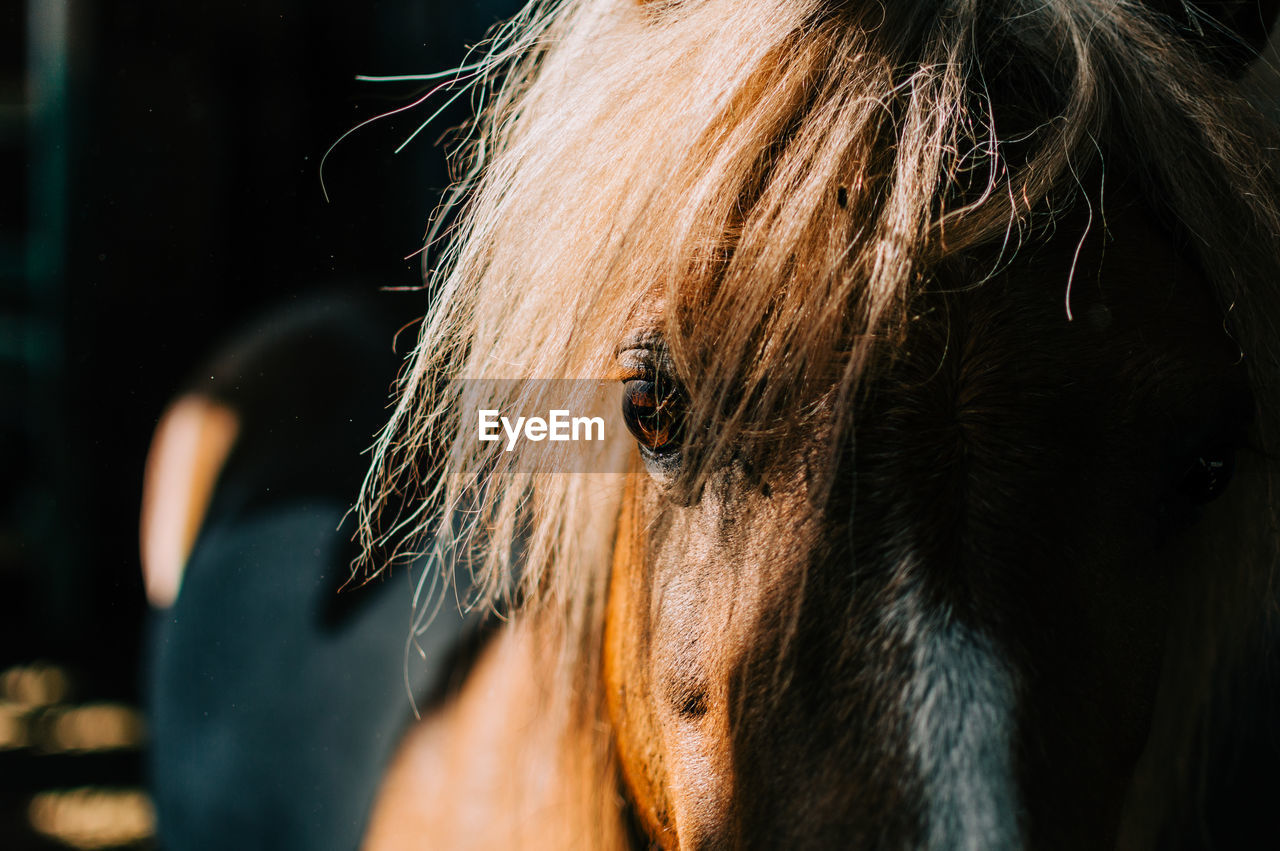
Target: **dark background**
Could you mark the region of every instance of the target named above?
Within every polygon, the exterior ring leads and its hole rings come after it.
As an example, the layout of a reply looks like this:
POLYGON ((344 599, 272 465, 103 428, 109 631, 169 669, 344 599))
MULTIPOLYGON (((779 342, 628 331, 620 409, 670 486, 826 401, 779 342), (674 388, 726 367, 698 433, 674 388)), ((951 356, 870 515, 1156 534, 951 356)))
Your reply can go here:
MULTIPOLYGON (((446 97, 356 132, 335 149, 325 167, 330 203, 323 198, 317 167, 326 149, 357 122, 410 102, 423 84, 356 82, 355 75, 425 74, 455 66, 493 23, 516 10, 514 0, 362 2, 116 2, 0 0, 0 670, 45 659, 71 673, 76 698, 138 703, 145 607, 138 560, 138 511, 145 452, 159 413, 204 359, 251 317, 329 289, 379 298, 395 326, 420 317, 426 305, 423 293, 379 293, 380 288, 413 286, 421 282, 420 248, 428 217, 448 179, 438 138, 468 115, 465 96, 398 156, 392 152, 446 97)), ((0 845, 7 847, 24 798, 45 785, 141 783, 137 754, 53 768, 30 753, 0 750, 0 845)))

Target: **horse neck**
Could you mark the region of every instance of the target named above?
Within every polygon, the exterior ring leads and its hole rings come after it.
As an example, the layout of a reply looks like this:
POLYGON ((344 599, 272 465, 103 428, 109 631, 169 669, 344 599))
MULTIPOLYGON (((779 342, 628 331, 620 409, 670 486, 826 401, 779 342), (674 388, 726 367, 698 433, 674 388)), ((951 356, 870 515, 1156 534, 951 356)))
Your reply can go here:
POLYGON ((397 851, 421 847, 424 840, 434 847, 560 849, 572 847, 622 851, 630 844, 618 806, 617 774, 601 712, 573 710, 562 691, 552 636, 526 622, 514 622, 497 632, 456 694, 437 711, 417 722, 403 739, 377 797, 364 847, 368 851, 397 851))

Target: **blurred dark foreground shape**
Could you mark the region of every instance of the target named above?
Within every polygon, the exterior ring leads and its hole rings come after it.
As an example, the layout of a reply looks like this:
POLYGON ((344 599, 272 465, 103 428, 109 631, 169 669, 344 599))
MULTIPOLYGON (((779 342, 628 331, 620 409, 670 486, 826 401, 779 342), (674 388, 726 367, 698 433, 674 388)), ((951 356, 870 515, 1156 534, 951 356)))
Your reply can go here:
MULTIPOLYGON (((379 780, 395 745, 412 717, 403 649, 410 632, 412 590, 408 571, 340 591, 350 574, 352 521, 347 515, 364 474, 367 448, 386 414, 386 397, 398 363, 389 345, 394 329, 369 306, 348 298, 327 298, 271 315, 234 341, 181 395, 159 427, 148 472, 144 521, 182 502, 203 519, 177 583, 169 559, 180 545, 152 541, 174 525, 155 522, 144 538, 150 597, 164 604, 166 592, 178 592, 170 607, 156 609, 147 682, 153 742, 150 764, 161 844, 171 849, 353 849, 358 846, 379 780), (203 510, 209 474, 229 447, 203 510), (182 496, 184 480, 194 495, 182 496)), ((463 625, 455 607, 445 606, 419 642, 426 659, 413 652, 412 688, 421 698, 429 671, 437 671, 463 625)))

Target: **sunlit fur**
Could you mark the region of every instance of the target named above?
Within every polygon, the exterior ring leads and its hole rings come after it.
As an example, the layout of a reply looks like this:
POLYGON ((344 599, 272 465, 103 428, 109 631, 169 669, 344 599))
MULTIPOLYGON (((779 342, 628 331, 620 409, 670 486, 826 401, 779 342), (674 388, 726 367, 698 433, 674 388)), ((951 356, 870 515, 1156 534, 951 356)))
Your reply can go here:
MULTIPOLYGON (((975 283, 1017 261, 1021 248, 1045 240, 1070 208, 1099 229, 1108 210, 1098 182, 1121 166, 1151 206, 1178 224, 1211 282, 1226 325, 1243 352, 1259 407, 1252 440, 1265 458, 1279 423, 1280 183, 1273 168, 1273 133, 1200 52, 1138 2, 947 0, 837 3, 814 0, 570 0, 534 4, 497 36, 475 92, 484 117, 463 158, 462 213, 432 280, 432 306, 362 499, 364 530, 373 566, 431 545, 465 551, 479 603, 521 607, 557 625, 567 721, 597 712, 603 614, 623 477, 520 472, 464 448, 455 378, 608 377, 621 337, 649 305, 660 304, 675 371, 688 383, 693 434, 712 422, 690 478, 710 473, 730 452, 749 453, 771 436, 803 428, 804 402, 824 396, 851 403, 892 351, 916 299, 942 264, 972 255, 987 263, 975 283), (474 521, 460 535, 435 536, 431 518, 460 505, 474 521), (523 540, 518 564, 508 541, 523 540)), ((1238 490, 1244 516, 1213 553, 1214 567, 1183 578, 1151 740, 1127 828, 1135 838, 1155 834, 1187 765, 1194 729, 1221 661, 1253 621, 1269 579, 1277 535, 1270 467, 1238 490)), ((1072 268, 1065 264, 1053 285, 1071 314, 1072 268)), ((833 453, 857 424, 845 416, 829 436, 833 453)), ((542 393, 536 381, 511 393, 542 393)))

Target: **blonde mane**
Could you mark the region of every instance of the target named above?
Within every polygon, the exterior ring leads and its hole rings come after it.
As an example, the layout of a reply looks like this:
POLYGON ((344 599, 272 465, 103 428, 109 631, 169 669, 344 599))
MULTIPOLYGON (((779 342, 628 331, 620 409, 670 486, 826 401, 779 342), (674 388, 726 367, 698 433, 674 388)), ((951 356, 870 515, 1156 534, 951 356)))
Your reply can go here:
MULTIPOLYGON (((1280 424, 1280 214, 1273 131, 1204 55, 1141 3, 1076 0, 833 3, 820 0, 554 0, 534 3, 496 34, 476 76, 480 121, 457 160, 465 176, 451 198, 461 212, 430 281, 431 306, 360 500, 368 571, 432 547, 462 555, 474 604, 546 612, 563 626, 563 669, 588 688, 595 675, 621 476, 561 475, 493 458, 461 443, 457 379, 503 380, 513 406, 543 378, 606 377, 629 322, 649 305, 659 305, 672 356, 702 422, 716 422, 715 438, 698 456, 706 469, 727 451, 797 422, 799 401, 830 391, 849 401, 892 343, 915 296, 943 263, 983 252, 985 273, 1010 262, 1069 206, 1090 205, 1099 227, 1104 212, 1083 176, 1122 171, 1189 240, 1249 365, 1259 408, 1257 434, 1265 441, 1280 424), (442 532, 440 516, 466 516, 442 532)), ((1217 619, 1253 601, 1274 560, 1275 517, 1268 511, 1257 557, 1235 567, 1242 579, 1209 590, 1217 619)), ((1186 634, 1205 658, 1217 650, 1212 626, 1202 624, 1186 634)), ((1070 314, 1070 270, 1062 269, 1063 309, 1070 314)))

